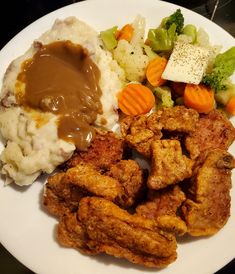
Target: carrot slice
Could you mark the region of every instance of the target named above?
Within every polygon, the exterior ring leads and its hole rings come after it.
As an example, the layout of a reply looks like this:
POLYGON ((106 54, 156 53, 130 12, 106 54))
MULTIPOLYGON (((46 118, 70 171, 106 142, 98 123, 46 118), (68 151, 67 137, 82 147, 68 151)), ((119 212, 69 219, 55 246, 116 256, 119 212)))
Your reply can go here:
POLYGON ((154 105, 155 103, 155 98, 151 90, 148 88, 140 84, 131 83, 124 87, 124 88, 121 92, 118 97, 118 104, 121 111, 127 115, 135 116, 136 115, 144 114, 150 111, 154 105))
POLYGON ((233 96, 228 102, 226 106, 226 110, 233 115, 235 115, 235 96, 233 96))
POLYGON ((116 36, 117 40, 121 40, 123 39, 128 41, 129 43, 131 40, 133 35, 134 29, 132 26, 133 25, 127 24, 119 31, 118 31, 116 36))
POLYGON ((200 113, 207 113, 211 111, 214 107, 214 92, 209 88, 205 86, 200 84, 198 85, 191 84, 187 84, 185 88, 184 95, 184 104, 188 107, 190 107, 196 110, 200 113))
POLYGON ((161 86, 162 85, 167 81, 161 78, 163 71, 164 71, 167 64, 167 59, 163 57, 158 56, 151 61, 150 61, 147 67, 146 74, 147 79, 152 86, 157 87, 161 86))

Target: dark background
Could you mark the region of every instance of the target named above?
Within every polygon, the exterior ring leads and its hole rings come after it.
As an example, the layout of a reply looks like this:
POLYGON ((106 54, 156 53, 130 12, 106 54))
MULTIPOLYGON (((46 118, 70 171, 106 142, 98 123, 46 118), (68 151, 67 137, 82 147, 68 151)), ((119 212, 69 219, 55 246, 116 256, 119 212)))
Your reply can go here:
MULTIPOLYGON (((66 0, 22 0, 14 1, 7 0, 0 3, 1 9, 0 24, 1 28, 0 37, 0 49, 15 35, 29 24, 31 23, 40 17, 54 10, 69 4, 71 4, 80 1, 66 0)), ((211 18, 215 9, 213 20, 235 37, 235 0, 207 0, 209 1, 201 0, 169 0, 169 2, 181 5, 197 12, 208 18, 211 18)), ((0 245, 0 274, 31 274, 33 273, 21 264, 13 257, 0 245)), ((235 259, 232 262, 216 273, 217 274, 235 274, 235 259)))

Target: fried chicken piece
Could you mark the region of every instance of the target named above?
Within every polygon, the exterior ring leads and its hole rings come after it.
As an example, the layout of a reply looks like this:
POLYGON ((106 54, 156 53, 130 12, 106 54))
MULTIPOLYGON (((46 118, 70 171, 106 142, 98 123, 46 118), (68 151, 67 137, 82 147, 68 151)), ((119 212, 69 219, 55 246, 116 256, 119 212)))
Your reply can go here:
POLYGON ((121 160, 123 156, 123 152, 124 146, 123 140, 114 133, 112 132, 101 131, 97 131, 95 138, 91 143, 91 144, 87 151, 82 151, 84 152, 78 151, 74 152, 73 156, 66 162, 63 165, 61 169, 66 170, 77 165, 82 162, 88 163, 94 165, 98 170, 102 169, 106 170, 113 164, 121 160))
POLYGON ((157 191, 153 190, 149 190, 148 194, 147 201, 137 206, 136 211, 136 213, 146 218, 153 219, 155 219, 160 216, 167 215, 172 216, 176 216, 177 210, 186 199, 184 192, 182 191, 178 185, 174 185, 157 191))
POLYGON ((157 190, 169 186, 167 185, 175 184, 185 179, 185 178, 189 178, 192 174, 192 168, 193 162, 188 158, 184 155, 182 155, 182 150, 179 141, 175 140, 159 140, 153 142, 151 146, 152 152, 151 172, 147 182, 149 188, 157 190))
POLYGON ((131 117, 129 116, 123 119, 121 123, 121 132, 127 143, 130 147, 136 150, 140 153, 149 158, 151 155, 151 150, 150 148, 153 141, 161 139, 162 135, 162 130, 181 133, 188 133, 195 130, 196 123, 198 120, 199 115, 195 110, 187 108, 183 106, 177 106, 172 108, 165 108, 161 109, 154 113, 149 116, 143 115, 136 117, 131 117))
POLYGON ((214 149, 200 156, 203 160, 199 159, 200 166, 198 166, 194 175, 191 180, 191 186, 189 190, 189 197, 183 205, 182 210, 188 229, 189 234, 196 236, 202 236, 215 234, 217 232, 225 225, 230 215, 230 196, 229 192, 231 187, 231 169, 235 167, 235 161, 232 155, 225 151, 218 149, 214 149))
POLYGON ((46 208, 48 212, 55 216, 59 217, 64 215, 65 213, 69 213, 77 210, 78 205, 78 201, 85 195, 79 191, 77 191, 73 189, 75 191, 71 191, 69 186, 63 183, 63 180, 65 173, 61 172, 54 175, 50 176, 49 175, 47 182, 44 187, 43 204, 46 208))
POLYGON ((157 125, 157 129, 158 129, 160 124, 162 129, 170 131, 175 131, 180 132, 189 133, 195 130, 196 124, 198 120, 199 116, 198 112, 192 109, 187 108, 184 106, 174 106, 176 107, 169 108, 165 108, 161 109, 154 113, 149 116, 147 120, 147 125, 150 130, 155 131, 157 125))
POLYGON ((47 208, 50 213, 56 216, 61 216, 66 213, 76 211, 78 207, 80 199, 85 196, 89 196, 93 195, 100 196, 118 203, 125 206, 125 201, 122 200, 122 196, 124 195, 123 189, 120 184, 117 180, 108 176, 102 175, 90 165, 81 163, 76 166, 76 167, 68 169, 66 173, 59 173, 49 177, 46 186, 45 184, 44 200, 44 204, 47 208))
MULTIPOLYGON (((176 251, 176 240, 174 235, 157 227, 160 225, 156 222, 139 216, 130 215, 127 211, 121 209, 116 205, 111 202, 101 198, 93 197, 86 197, 81 200, 80 203, 78 212, 79 220, 82 224, 84 230, 87 234, 89 238, 86 244, 90 249, 100 253, 104 252, 115 257, 122 257, 132 262, 150 267, 163 267, 169 264, 175 260, 177 256, 176 251)), ((160 226, 164 225, 165 220, 161 221, 160 226)))
POLYGON ((121 161, 111 166, 110 171, 107 172, 106 175, 114 178, 119 181, 119 182, 123 189, 124 194, 123 194, 122 198, 127 206, 131 206, 139 200, 143 194, 145 187, 142 169, 139 167, 138 163, 133 160, 121 160, 121 161))
POLYGON ((218 148, 222 149, 227 150, 228 148, 233 142, 235 138, 235 130, 231 122, 227 118, 224 114, 217 110, 212 110, 208 115, 202 115, 196 125, 196 130, 190 133, 185 142, 186 147, 189 152, 192 159, 196 159, 200 154, 202 152, 209 149, 213 149, 218 148))
POLYGON ((96 250, 91 250, 87 245, 88 238, 80 222, 77 217, 77 212, 71 213, 71 212, 64 215, 60 218, 59 224, 57 230, 57 239, 58 241, 62 246, 75 248, 82 252, 82 253, 90 255, 95 254, 97 254, 96 250))
POLYGON ((162 138, 161 127, 158 129, 155 128, 155 131, 150 130, 147 126, 147 116, 143 115, 139 115, 141 116, 133 117, 127 116, 127 117, 123 119, 120 126, 122 135, 125 137, 125 140, 128 145, 129 146, 137 151, 146 157, 150 157, 150 147, 153 140, 156 140, 162 138))
POLYGON ((49 177, 46 186, 45 184, 44 199, 44 204, 50 213, 56 216, 62 216, 63 214, 76 211, 78 207, 80 199, 85 196, 91 196, 93 195, 101 197, 114 202, 124 207, 130 207, 138 200, 142 193, 144 187, 143 172, 134 160, 123 160, 115 165, 112 165, 110 171, 105 174, 102 174, 91 165, 83 163, 78 164, 77 166, 69 169, 64 173, 58 173, 49 177))

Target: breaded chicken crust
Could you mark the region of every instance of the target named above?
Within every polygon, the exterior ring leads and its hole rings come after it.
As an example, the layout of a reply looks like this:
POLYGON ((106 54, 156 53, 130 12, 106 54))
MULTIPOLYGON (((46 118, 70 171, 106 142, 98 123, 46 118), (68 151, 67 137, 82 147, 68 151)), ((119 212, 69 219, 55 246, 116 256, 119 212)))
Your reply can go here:
POLYGON ((123 152, 124 146, 123 140, 116 134, 112 132, 109 132, 98 130, 97 131, 95 138, 91 143, 91 144, 87 151, 76 151, 70 159, 62 165, 62 170, 66 170, 69 168, 74 167, 80 163, 83 162, 91 164, 99 170, 99 169, 103 170, 107 170, 111 165, 121 160, 123 156, 123 152))
POLYGON ((180 142, 176 140, 159 140, 153 142, 151 146, 152 152, 151 172, 148 178, 147 184, 150 189, 154 189, 156 190, 167 187, 168 185, 175 184, 185 179, 185 178, 189 178, 192 174, 192 168, 193 164, 192 160, 183 155, 181 147, 180 142))
POLYGON ((137 206, 136 211, 136 213, 146 218, 153 219, 155 219, 160 216, 167 215, 172 216, 176 216, 178 210, 182 204, 186 199, 186 197, 184 193, 180 188, 178 185, 172 185, 168 187, 157 191, 153 190, 149 190, 147 199, 148 200, 143 203, 137 206))
POLYGON ((181 234, 186 232, 186 227, 184 222, 173 217, 169 220, 167 215, 160 217, 153 221, 140 216, 130 214, 113 203, 102 198, 94 197, 86 197, 81 199, 78 212, 70 213, 63 215, 60 219, 57 231, 57 238, 59 243, 63 246, 76 248, 83 253, 88 255, 104 253, 118 257, 124 258, 134 263, 144 265, 150 267, 164 267, 174 261, 177 257, 176 250, 176 240, 174 234, 181 234))
POLYGON ((142 196, 143 196, 145 188, 143 172, 141 168, 139 167, 138 163, 133 160, 121 160, 121 161, 111 166, 110 169, 105 175, 109 176, 116 179, 120 184, 123 190, 122 200, 125 201, 126 208, 132 206, 139 201, 142 196))
POLYGON ((108 174, 102 174, 93 167, 95 166, 85 163, 81 163, 74 167, 69 169, 64 173, 58 173, 52 176, 50 176, 44 190, 44 198, 43 202, 49 212, 54 215, 59 217, 64 215, 65 213, 77 211, 80 199, 85 196, 98 196, 114 202, 124 207, 131 207, 139 198, 141 196, 144 184, 143 173, 138 164, 133 160, 122 160, 117 164, 112 166, 108 174))
POLYGON ((219 231, 226 223, 230 215, 230 199, 231 177, 231 169, 235 167, 235 161, 232 155, 225 151, 220 149, 216 149, 206 152, 199 157, 203 158, 198 160, 200 164, 196 169, 195 173, 191 180, 191 185, 189 191, 189 197, 185 202, 182 207, 183 214, 188 228, 188 233, 194 236, 199 236, 212 235, 219 231))
POLYGON ((235 130, 232 124, 223 113, 218 110, 214 110, 207 114, 201 115, 201 116, 196 125, 195 131, 191 132, 188 137, 186 137, 185 145, 190 154, 191 159, 196 159, 200 154, 202 152, 209 149, 213 149, 218 148, 222 149, 227 150, 230 145, 232 144, 235 139, 235 130))
POLYGON ((151 156, 151 143, 162 138, 162 130, 172 131, 176 131, 178 133, 189 133, 195 130, 196 124, 198 120, 199 116, 197 112, 193 109, 189 109, 183 106, 177 106, 172 108, 166 108, 160 109, 150 115, 151 116, 142 115, 135 117, 131 117, 129 116, 123 119, 121 123, 121 132, 127 143, 130 147, 136 150, 141 154, 148 158, 151 156))
POLYGON ((134 263, 141 264, 150 267, 163 267, 174 261, 177 257, 176 252, 176 243, 175 236, 158 228, 157 222, 143 218, 144 217, 130 215, 127 211, 121 209, 113 203, 101 198, 92 197, 88 198, 88 197, 81 200, 78 213, 80 221, 90 240, 87 244, 92 250, 94 249, 99 252, 103 252, 116 257, 122 257, 134 263))

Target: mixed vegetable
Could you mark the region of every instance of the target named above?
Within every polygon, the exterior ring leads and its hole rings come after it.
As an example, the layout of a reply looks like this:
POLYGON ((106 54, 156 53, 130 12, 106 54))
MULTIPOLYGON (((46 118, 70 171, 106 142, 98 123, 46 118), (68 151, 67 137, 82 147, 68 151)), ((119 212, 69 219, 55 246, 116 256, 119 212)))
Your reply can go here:
POLYGON ((219 53, 219 47, 210 45, 208 36, 204 30, 198 29, 192 24, 184 25, 184 17, 180 9, 178 9, 168 17, 164 18, 158 27, 149 29, 145 41, 145 19, 138 15, 132 24, 127 24, 120 29, 116 26, 101 32, 100 37, 105 48, 112 53, 113 57, 124 71, 125 75, 125 81, 123 90, 119 93, 118 100, 119 107, 124 114, 129 115, 137 115, 147 113, 154 108, 171 107, 177 104, 183 104, 196 110, 200 113, 207 113, 214 108, 221 108, 230 115, 235 115, 235 86, 229 78, 235 72, 235 47, 233 47, 223 53, 219 53))

